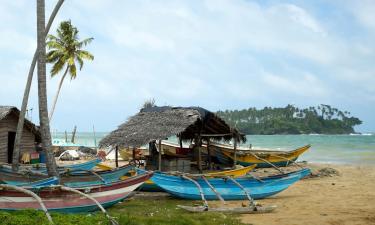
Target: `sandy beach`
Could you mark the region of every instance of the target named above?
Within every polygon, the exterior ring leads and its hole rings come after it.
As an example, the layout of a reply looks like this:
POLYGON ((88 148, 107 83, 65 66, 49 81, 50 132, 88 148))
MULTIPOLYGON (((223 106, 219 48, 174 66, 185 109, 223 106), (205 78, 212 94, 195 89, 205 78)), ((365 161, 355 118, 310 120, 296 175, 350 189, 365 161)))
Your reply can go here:
POLYGON ((273 197, 257 201, 265 205, 278 205, 276 211, 270 214, 242 215, 242 222, 250 224, 259 225, 267 224, 268 225, 281 225, 285 224, 292 225, 308 224, 347 225, 354 225, 375 224, 375 166, 334 165, 322 164, 307 164, 315 172, 319 169, 326 167, 334 168, 341 174, 337 176, 320 177, 305 179, 295 184, 285 191, 273 197))

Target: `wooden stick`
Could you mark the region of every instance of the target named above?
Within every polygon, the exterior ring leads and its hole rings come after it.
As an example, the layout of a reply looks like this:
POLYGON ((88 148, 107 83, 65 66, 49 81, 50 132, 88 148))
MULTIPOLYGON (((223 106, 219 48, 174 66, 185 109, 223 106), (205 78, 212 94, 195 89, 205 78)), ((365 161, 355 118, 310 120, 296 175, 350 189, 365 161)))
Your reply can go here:
POLYGON ((211 165, 212 163, 211 154, 211 150, 209 146, 210 146, 210 139, 207 139, 207 151, 208 155, 209 167, 210 171, 212 169, 211 165))
POLYGON ((208 203, 204 196, 203 190, 197 181, 194 180, 184 175, 181 176, 181 177, 190 181, 196 185, 197 186, 201 196, 202 201, 204 202, 204 206, 206 210, 205 211, 209 210, 208 209, 208 203))
POLYGON ((294 164, 303 169, 305 168, 303 167, 294 161, 282 156, 276 155, 272 155, 275 157, 281 158, 282 159, 287 160, 288 163, 287 164, 288 167, 289 162, 294 164))
POLYGON ((237 160, 237 140, 238 139, 234 138, 234 155, 233 164, 233 168, 236 168, 237 160))
POLYGON ((162 160, 161 145, 161 140, 159 140, 158 143, 158 149, 159 147, 158 151, 159 149, 158 156, 158 170, 161 171, 162 169, 162 160))
POLYGON ((40 205, 43 212, 44 210, 44 212, 50 223, 50 224, 54 224, 50 215, 48 212, 48 211, 41 198, 33 192, 28 190, 21 187, 19 187, 11 185, 4 184, 0 184, 0 189, 8 189, 17 191, 32 196, 40 205))
POLYGON ((116 145, 115 150, 115 160, 116 168, 120 167, 119 166, 118 161, 118 154, 119 148, 118 150, 118 145, 116 145))
POLYGON ((201 176, 202 178, 211 189, 216 195, 223 204, 226 204, 225 200, 224 200, 220 194, 220 193, 217 192, 215 188, 211 185, 204 175, 201 176))
POLYGON ((56 186, 58 187, 62 190, 65 191, 72 192, 83 196, 93 201, 98 207, 105 215, 108 218, 112 225, 119 225, 119 224, 113 217, 109 216, 109 215, 102 205, 94 198, 82 192, 72 188, 64 186, 56 186))
POLYGON ((264 159, 257 156, 250 151, 246 152, 252 155, 259 160, 263 161, 267 163, 280 172, 280 173, 285 174, 285 172, 278 167, 267 160, 264 159))
POLYGON ((234 179, 232 177, 228 176, 227 175, 227 179, 231 180, 234 183, 243 190, 247 197, 250 203, 250 207, 254 208, 255 206, 254 200, 252 198, 247 190, 239 183, 234 179))

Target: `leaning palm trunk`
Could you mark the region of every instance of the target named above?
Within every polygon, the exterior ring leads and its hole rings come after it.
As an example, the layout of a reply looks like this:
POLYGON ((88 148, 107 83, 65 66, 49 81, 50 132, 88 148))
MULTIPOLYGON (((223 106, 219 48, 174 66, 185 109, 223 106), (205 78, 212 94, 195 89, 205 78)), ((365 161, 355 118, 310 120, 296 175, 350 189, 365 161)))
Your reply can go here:
MULTIPOLYGON (((19 167, 19 160, 21 143, 23 127, 24 127, 24 122, 28 101, 31 86, 34 70, 36 65, 38 53, 38 51, 36 50, 33 57, 31 65, 29 69, 27 81, 24 94, 22 103, 21 110, 18 122, 14 148, 13 157, 13 162, 12 167, 13 171, 17 171, 19 167)), ((50 17, 47 25, 45 31, 46 35, 49 31, 53 21, 57 14, 64 1, 65 0, 59 0, 54 9, 50 17)))
POLYGON ((51 150, 52 145, 51 141, 51 137, 49 124, 47 102, 46 74, 46 58, 45 25, 45 4, 44 0, 37 0, 37 33, 38 65, 37 69, 38 75, 38 95, 40 128, 43 148, 46 154, 46 163, 48 175, 53 176, 58 176, 57 168, 56 167, 56 163, 53 152, 51 150))
POLYGON ((68 72, 69 67, 68 65, 64 73, 64 74, 61 79, 59 84, 57 92, 54 98, 54 99, 51 109, 49 117, 49 120, 50 122, 54 113, 58 97, 64 80, 68 72))

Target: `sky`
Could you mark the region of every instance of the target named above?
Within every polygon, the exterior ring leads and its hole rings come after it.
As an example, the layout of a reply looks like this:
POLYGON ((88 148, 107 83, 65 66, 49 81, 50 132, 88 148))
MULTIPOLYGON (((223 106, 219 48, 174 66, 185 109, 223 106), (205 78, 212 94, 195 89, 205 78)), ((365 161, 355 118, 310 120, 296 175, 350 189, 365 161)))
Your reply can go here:
MULTIPOLYGON (((67 79, 64 83, 51 124, 52 130, 71 131, 76 124, 78 131, 91 131, 94 124, 96 131, 111 131, 138 111, 146 100, 154 98, 157 105, 186 106, 200 106, 213 111, 229 109, 262 108, 266 106, 281 107, 291 104, 301 107, 329 104, 360 118, 364 123, 355 129, 361 132, 375 132, 375 0, 350 1, 342 0, 289 1, 207 0, 116 0, 65 0, 49 33, 54 34, 60 21, 69 20, 79 29, 80 38, 94 37, 94 41, 86 48, 95 56, 94 61, 85 63, 75 80, 67 79)), ((24 0, 0 0, 0 91, 0 105, 12 105, 20 108, 27 75, 32 57, 36 47, 36 1, 24 0)), ((34 122, 38 122, 37 85, 34 79, 28 107, 30 111, 29 116, 34 122)), ((61 74, 53 78, 48 74, 51 66, 47 66, 49 105, 56 91, 61 74)), ((57 0, 47 0, 45 16, 49 16, 57 0)))

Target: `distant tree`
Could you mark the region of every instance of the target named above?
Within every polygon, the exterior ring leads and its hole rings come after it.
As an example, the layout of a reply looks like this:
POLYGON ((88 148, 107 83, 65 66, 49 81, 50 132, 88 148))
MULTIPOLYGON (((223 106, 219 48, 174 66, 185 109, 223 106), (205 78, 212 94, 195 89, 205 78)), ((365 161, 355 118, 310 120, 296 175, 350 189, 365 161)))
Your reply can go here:
POLYGON ((64 69, 64 72, 61 78, 50 112, 49 119, 51 120, 54 112, 59 94, 64 80, 67 74, 69 73, 71 80, 76 78, 77 74, 77 67, 76 62, 79 66, 79 70, 81 70, 84 64, 84 60, 88 60, 92 61, 94 57, 91 53, 83 49, 86 45, 92 42, 93 38, 87 38, 83 40, 79 40, 78 34, 79 32, 77 28, 72 25, 70 20, 61 22, 57 30, 57 36, 52 35, 48 35, 47 47, 50 50, 47 54, 47 62, 53 64, 51 71, 51 76, 53 77, 59 73, 64 69))
POLYGON ((155 99, 153 98, 151 99, 149 99, 144 102, 142 108, 143 109, 151 108, 156 106, 155 103, 155 99))

